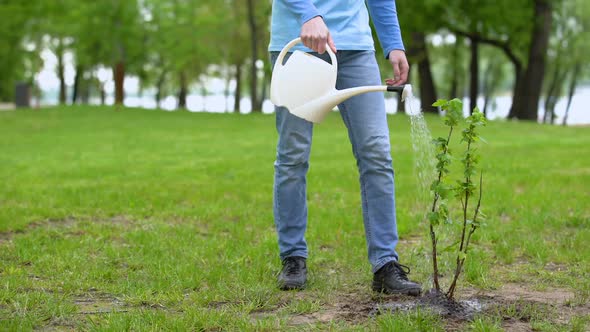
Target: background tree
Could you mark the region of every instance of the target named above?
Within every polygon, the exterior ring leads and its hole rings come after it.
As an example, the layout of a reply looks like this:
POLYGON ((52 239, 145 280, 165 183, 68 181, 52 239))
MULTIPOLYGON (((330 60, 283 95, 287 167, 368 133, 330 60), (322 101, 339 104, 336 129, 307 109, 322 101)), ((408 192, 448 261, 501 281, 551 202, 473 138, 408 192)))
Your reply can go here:
POLYGON ((440 12, 443 6, 439 1, 428 0, 419 2, 411 1, 398 1, 397 3, 399 20, 406 47, 406 52, 411 66, 411 70, 417 70, 419 80, 417 89, 420 99, 422 110, 425 112, 438 113, 438 108, 431 106, 438 98, 434 78, 431 67, 429 44, 427 40, 428 35, 436 32, 439 28, 441 23, 440 12))
POLYGON ((0 3, 0 45, 0 89, 0 100, 12 100, 14 96, 15 83, 20 81, 23 82, 34 83, 34 76, 40 68, 39 63, 39 55, 41 48, 38 38, 32 38, 39 29, 38 18, 40 17, 39 2, 36 0, 31 1, 5 0, 0 3), (36 63, 38 68, 29 67, 34 71, 27 71, 27 60, 31 64, 36 63))
POLYGON ((137 0, 120 1, 116 0, 95 1, 83 0, 83 7, 82 16, 87 19, 79 21, 84 31, 93 31, 85 36, 88 44, 92 46, 93 57, 97 60, 97 65, 99 64, 112 69, 115 89, 115 104, 122 105, 125 96, 124 87, 125 77, 129 74, 137 73, 145 57, 144 40, 146 32, 143 25, 143 20, 137 0))
POLYGON ((523 73, 523 54, 520 50, 525 49, 527 36, 524 32, 528 30, 531 15, 529 0, 501 0, 493 2, 481 2, 473 0, 457 0, 445 9, 445 25, 452 33, 467 39, 470 51, 470 77, 469 90, 470 104, 469 109, 473 110, 477 104, 477 98, 480 91, 479 86, 480 56, 479 48, 481 44, 491 45, 502 50, 513 65, 514 71, 514 89, 515 93, 523 73), (505 15, 508 11, 512 15, 505 15))
POLYGON ((590 15, 590 3, 582 0, 565 0, 553 13, 553 24, 552 35, 549 42, 547 65, 549 76, 545 86, 545 94, 543 122, 553 124, 556 118, 555 109, 559 98, 567 93, 567 100, 566 111, 563 118, 563 124, 567 123, 567 117, 572 98, 581 76, 588 67, 584 59, 590 50, 590 26, 588 19, 590 15))
POLYGON ((539 102, 541 94, 541 89, 545 73, 545 62, 552 21, 552 12, 555 4, 550 0, 534 0, 533 7, 533 16, 527 64, 523 78, 516 87, 513 99, 513 105, 509 117, 514 117, 519 119, 532 120, 536 121, 538 116, 539 102))
MULTIPOLYGON (((259 83, 258 76, 262 75, 262 82, 265 83, 266 81, 264 66, 259 66, 260 61, 269 61, 261 59, 261 55, 266 53, 266 46, 268 45, 269 33, 268 29, 270 12, 270 2, 265 0, 247 0, 247 11, 248 25, 250 33, 250 47, 251 51, 250 60, 250 96, 253 112, 260 112, 262 108, 262 99, 259 92, 261 88, 259 83)), ((266 83, 262 85, 266 88, 266 83)))
MULTIPOLYGON (((6 0, 0 3, 0 75, 0 98, 7 101, 13 98, 15 82, 33 82, 43 66, 39 56, 44 49, 53 52, 57 59, 56 74, 59 88, 58 97, 60 103, 65 103, 71 88, 71 103, 88 100, 91 93, 105 99, 105 87, 111 84, 111 75, 104 75, 105 67, 112 71, 115 104, 122 104, 125 96, 125 77, 133 77, 139 79, 139 93, 153 92, 158 106, 167 95, 175 94, 179 108, 187 107, 187 96, 197 90, 205 96, 212 91, 208 87, 213 77, 223 79, 226 109, 232 92, 234 111, 240 111, 242 95, 249 95, 253 111, 260 111, 267 95, 271 71, 267 53, 271 1, 265 0, 160 0, 98 1, 84 0, 26 1, 6 0), (75 70, 73 81, 66 81, 66 60, 75 70)), ((569 102, 586 69, 584 58, 588 51, 590 12, 588 2, 583 0, 498 0, 490 3, 473 0, 452 0, 443 4, 435 0, 414 1, 397 0, 398 12, 407 54, 412 70, 410 77, 425 111, 438 112, 437 108, 429 107, 442 90, 450 97, 463 97, 466 81, 469 81, 470 110, 474 108, 479 96, 483 96, 485 114, 498 90, 512 88, 513 102, 509 116, 521 119, 536 120, 542 91, 544 95, 545 120, 550 123, 555 117, 555 108, 560 97, 569 96, 569 102)), ((380 44, 376 43, 379 63, 385 77, 391 75, 391 68, 383 56, 380 44)), ((398 110, 404 110, 404 104, 398 103, 398 110)))

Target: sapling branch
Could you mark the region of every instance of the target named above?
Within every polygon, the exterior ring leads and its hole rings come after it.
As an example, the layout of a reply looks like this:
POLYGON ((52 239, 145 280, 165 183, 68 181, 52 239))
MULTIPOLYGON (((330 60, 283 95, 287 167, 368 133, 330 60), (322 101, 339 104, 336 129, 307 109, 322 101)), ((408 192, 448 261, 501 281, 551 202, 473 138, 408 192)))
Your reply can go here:
POLYGON ((462 109, 462 102, 458 99, 448 100, 439 100, 432 106, 437 106, 446 112, 444 122, 449 128, 446 138, 440 137, 434 140, 438 152, 436 156, 437 162, 436 168, 437 176, 433 182, 431 188, 433 195, 431 208, 429 214, 429 230, 432 248, 433 280, 435 291, 440 292, 438 261, 438 240, 435 227, 442 222, 448 223, 450 216, 447 200, 449 190, 454 189, 456 198, 461 202, 462 223, 460 240, 456 241, 454 245, 459 245, 454 276, 450 287, 446 295, 448 299, 453 297, 457 282, 463 266, 472 236, 479 225, 478 219, 482 193, 482 178, 480 174, 480 185, 478 202, 472 220, 468 220, 469 204, 474 194, 475 186, 471 178, 476 172, 478 157, 473 143, 478 140, 477 127, 485 125, 485 116, 476 108, 466 120, 468 125, 462 132, 462 142, 466 142, 466 149, 462 159, 463 167, 463 178, 454 188, 450 188, 445 179, 450 172, 449 167, 452 159, 449 147, 454 128, 458 126, 463 116, 462 109))
MULTIPOLYGON (((440 286, 438 278, 439 272, 438 273, 437 250, 437 240, 435 231, 434 227, 436 222, 431 221, 429 225, 429 230, 431 239, 432 249, 433 277, 434 288, 438 291, 440 291, 440 286)), ((435 189, 440 187, 443 177, 445 173, 444 161, 439 159, 439 164, 442 164, 438 171, 438 175, 435 184, 434 196, 431 211, 431 213, 435 213, 437 208, 437 204, 441 198, 440 189, 435 189)), ((441 151, 443 152, 440 154, 444 156, 448 154, 448 149, 453 130, 452 124, 449 129, 449 132, 445 142, 442 145, 441 151)))
POLYGON ((474 212, 474 214, 470 229, 466 240, 464 254, 462 258, 458 260, 453 281, 446 295, 449 298, 453 298, 456 285, 457 281, 462 269, 468 251, 471 238, 473 234, 479 226, 479 222, 477 220, 479 213, 481 205, 481 201, 483 189, 483 173, 480 173, 479 189, 478 202, 474 212))
POLYGON ((470 151, 471 145, 471 141, 468 141, 467 147, 467 151, 465 159, 465 180, 464 185, 466 186, 460 189, 464 192, 464 203, 462 199, 463 215, 463 219, 462 232, 460 246, 460 251, 463 251, 464 247, 466 230, 467 222, 467 212, 469 201, 470 196, 471 176, 470 177, 471 163, 472 161, 470 151))
POLYGON ((459 249, 456 259, 456 267, 452 282, 446 294, 447 298, 453 298, 457 282, 466 258, 471 238, 473 234, 479 225, 477 220, 481 204, 482 190, 482 174, 480 174, 480 181, 478 202, 472 220, 468 220, 469 203, 474 189, 474 185, 472 181, 472 174, 475 172, 478 161, 478 157, 471 144, 479 138, 475 127, 481 126, 485 124, 485 119, 479 110, 476 108, 471 116, 467 118, 468 127, 463 132, 463 137, 462 141, 466 141, 467 145, 464 157, 462 161, 464 165, 464 179, 460 181, 456 189, 456 196, 459 197, 462 205, 463 219, 461 230, 461 237, 459 249), (470 224, 469 232, 467 229, 470 224))
POLYGON ((440 99, 432 105, 440 108, 446 112, 444 123, 450 128, 446 138, 440 137, 434 141, 438 150, 436 157, 437 161, 436 169, 438 174, 436 179, 432 184, 431 189, 433 193, 433 200, 429 216, 429 231, 431 240, 432 248, 433 280, 434 287, 437 292, 440 292, 438 261, 438 253, 437 246, 438 240, 436 235, 435 226, 448 219, 448 209, 446 205, 447 188, 444 184, 444 178, 449 172, 449 165, 451 162, 451 156, 449 146, 454 128, 462 117, 462 102, 458 99, 454 99, 449 101, 440 99))

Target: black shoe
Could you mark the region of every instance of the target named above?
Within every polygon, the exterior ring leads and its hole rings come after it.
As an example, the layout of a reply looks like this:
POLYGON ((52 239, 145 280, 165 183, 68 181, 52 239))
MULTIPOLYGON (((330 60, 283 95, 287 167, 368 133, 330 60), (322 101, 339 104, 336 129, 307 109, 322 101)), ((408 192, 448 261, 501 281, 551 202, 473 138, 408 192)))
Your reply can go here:
POLYGON ((307 278, 306 259, 303 257, 294 256, 285 258, 282 263, 283 265, 281 272, 278 277, 278 281, 279 287, 282 290, 303 289, 305 285, 307 278))
POLYGON ((407 266, 402 265, 395 261, 391 261, 385 265, 374 274, 372 286, 373 290, 377 292, 382 292, 388 294, 401 294, 415 296, 419 296, 421 292, 421 288, 420 284, 408 280, 407 274, 411 271, 407 266))

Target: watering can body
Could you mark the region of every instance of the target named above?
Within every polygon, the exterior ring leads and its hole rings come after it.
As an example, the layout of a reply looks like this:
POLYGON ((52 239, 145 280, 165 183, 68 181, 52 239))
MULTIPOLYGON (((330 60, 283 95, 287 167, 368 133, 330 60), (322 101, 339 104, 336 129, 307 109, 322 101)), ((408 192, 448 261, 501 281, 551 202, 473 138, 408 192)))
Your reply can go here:
POLYGON ((310 54, 298 50, 294 51, 285 64, 282 63, 288 51, 295 45, 301 42, 300 38, 296 38, 287 44, 280 53, 276 60, 272 74, 270 93, 272 102, 277 106, 284 106, 294 115, 314 123, 321 123, 326 115, 342 102, 351 97, 363 93, 379 91, 395 91, 402 92, 402 98, 411 93, 411 85, 397 87, 389 86, 365 86, 339 90, 335 89, 338 69, 336 56, 328 46, 327 50, 331 60, 331 64, 310 54))

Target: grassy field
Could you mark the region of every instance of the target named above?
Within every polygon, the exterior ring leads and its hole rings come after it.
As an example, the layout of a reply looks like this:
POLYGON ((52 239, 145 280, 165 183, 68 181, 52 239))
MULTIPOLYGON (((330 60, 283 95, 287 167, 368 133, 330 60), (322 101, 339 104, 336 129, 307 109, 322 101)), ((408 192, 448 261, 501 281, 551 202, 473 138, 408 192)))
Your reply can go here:
MULTIPOLYGON (((272 182, 276 135, 273 115, 205 114, 91 107, 72 107, 0 113, 0 330, 56 329, 61 330, 302 330, 441 330, 496 331, 501 330, 588 331, 590 322, 590 127, 565 128, 513 122, 492 122, 481 132, 488 143, 481 147, 485 177, 483 207, 488 217, 487 226, 478 231, 458 292, 458 298, 477 298, 489 304, 473 321, 453 322, 424 311, 390 313, 373 309, 380 303, 393 302, 394 298, 372 294, 370 267, 367 261, 356 168, 344 126, 336 112, 315 129, 308 185, 310 219, 308 232, 310 281, 308 288, 300 292, 280 292, 274 284, 280 267, 272 214, 272 182)), ((398 224, 401 240, 398 249, 403 263, 412 267, 411 278, 429 285, 429 247, 424 217, 427 200, 418 185, 410 139, 410 121, 405 115, 389 116, 396 181, 398 224)), ((426 117, 434 137, 445 133, 439 117, 426 117)), ((448 284, 450 264, 443 264, 444 284, 448 284)))

